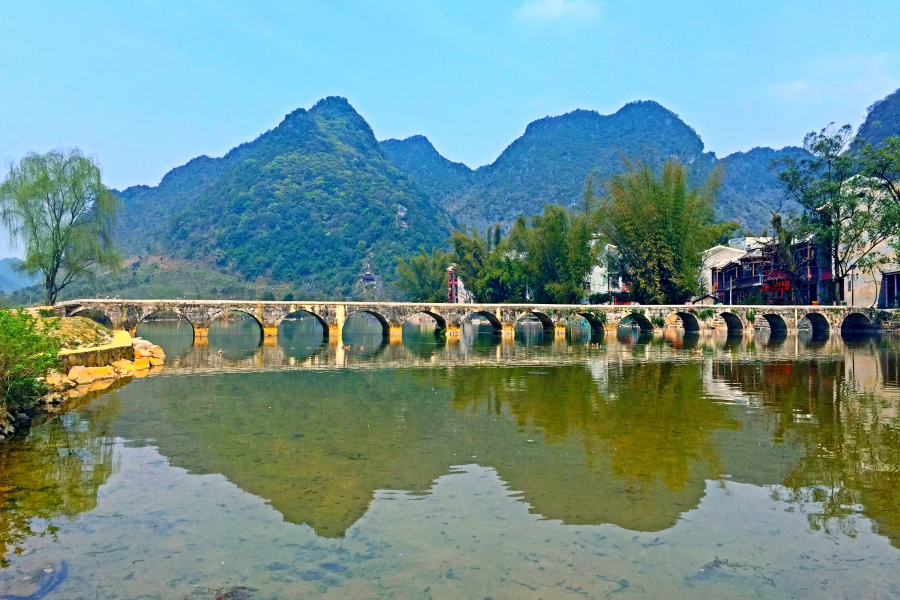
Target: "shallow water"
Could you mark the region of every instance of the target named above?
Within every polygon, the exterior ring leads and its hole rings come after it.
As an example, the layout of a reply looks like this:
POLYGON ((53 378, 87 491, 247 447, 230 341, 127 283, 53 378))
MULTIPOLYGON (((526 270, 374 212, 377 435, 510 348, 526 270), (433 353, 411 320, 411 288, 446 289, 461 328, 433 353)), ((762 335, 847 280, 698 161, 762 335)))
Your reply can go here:
POLYGON ((591 339, 589 330, 573 328, 565 338, 542 334, 539 325, 527 325, 505 340, 469 327, 461 340, 441 341, 424 328, 408 327, 401 340, 386 343, 363 322, 338 343, 323 343, 321 329, 302 319, 281 330, 277 340, 263 344, 251 321, 236 321, 193 341, 190 328, 165 322, 142 325, 139 334, 163 345, 168 355, 165 371, 118 388, 0 447, 0 598, 603 598, 611 595, 629 598, 896 598, 900 591, 900 343, 894 338, 851 340, 800 336, 686 337, 670 331, 652 338, 628 329, 591 339))

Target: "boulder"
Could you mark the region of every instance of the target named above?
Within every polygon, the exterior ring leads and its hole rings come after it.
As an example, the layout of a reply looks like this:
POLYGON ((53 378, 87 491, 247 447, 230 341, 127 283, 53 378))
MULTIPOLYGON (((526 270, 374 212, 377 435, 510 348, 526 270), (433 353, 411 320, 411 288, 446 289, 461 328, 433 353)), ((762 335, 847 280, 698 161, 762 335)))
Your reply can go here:
POLYGON ((150 369, 151 365, 149 356, 146 358, 138 358, 133 362, 133 366, 134 370, 139 371, 146 370, 150 369))
POLYGON ((99 380, 116 379, 116 373, 114 368, 110 366, 102 366, 98 367, 88 367, 89 372, 92 377, 92 380, 99 380))
POLYGON ((78 385, 83 385, 92 383, 94 379, 90 373, 90 367, 80 366, 73 366, 68 373, 68 379, 78 385))

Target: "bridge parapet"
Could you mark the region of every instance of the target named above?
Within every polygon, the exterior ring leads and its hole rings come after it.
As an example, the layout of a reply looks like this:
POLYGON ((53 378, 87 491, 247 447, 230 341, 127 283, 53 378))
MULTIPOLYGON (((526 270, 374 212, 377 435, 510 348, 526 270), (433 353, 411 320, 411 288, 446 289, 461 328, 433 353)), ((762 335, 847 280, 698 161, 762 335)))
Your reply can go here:
POLYGON ((648 331, 666 326, 681 326, 687 331, 725 329, 736 332, 748 329, 795 330, 806 324, 816 331, 840 330, 849 326, 859 329, 876 327, 874 310, 851 307, 816 306, 706 306, 663 305, 641 306, 509 304, 468 304, 381 302, 277 302, 218 300, 149 300, 85 299, 60 302, 54 309, 59 316, 73 316, 86 311, 97 311, 107 316, 114 328, 134 331, 139 323, 154 314, 169 312, 181 316, 193 326, 196 334, 203 336, 214 321, 232 312, 244 313, 252 317, 266 335, 275 335, 280 324, 289 316, 307 313, 318 319, 324 330, 339 337, 348 318, 358 313, 372 314, 382 325, 385 334, 398 333, 404 322, 415 315, 424 313, 434 318, 438 329, 452 332, 459 329, 466 320, 478 316, 488 320, 497 331, 511 332, 517 322, 526 317, 535 317, 548 330, 559 331, 578 316, 586 319, 593 329, 614 329, 624 321, 631 322, 648 331))

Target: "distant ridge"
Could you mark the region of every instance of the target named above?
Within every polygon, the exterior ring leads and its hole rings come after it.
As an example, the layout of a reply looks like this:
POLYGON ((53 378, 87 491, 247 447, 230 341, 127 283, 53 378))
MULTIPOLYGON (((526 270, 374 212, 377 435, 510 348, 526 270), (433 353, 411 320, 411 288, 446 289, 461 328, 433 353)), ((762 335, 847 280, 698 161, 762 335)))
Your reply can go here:
POLYGON ((520 213, 530 214, 540 211, 545 201, 571 207, 581 200, 583 187, 589 174, 593 174, 598 185, 606 178, 624 169, 623 158, 636 159, 659 165, 672 156, 691 166, 693 183, 699 185, 716 165, 724 165, 725 177, 719 196, 717 215, 724 220, 734 220, 751 231, 760 231, 768 226, 771 208, 791 208, 784 198, 776 176, 769 168, 770 161, 803 153, 802 149, 790 147, 780 150, 757 148, 745 153, 737 153, 720 160, 712 152, 705 152, 701 137, 676 114, 654 101, 637 101, 626 105, 612 115, 602 115, 595 111, 577 110, 558 116, 548 116, 530 123, 522 136, 512 142, 494 162, 475 170, 443 158, 423 136, 383 142, 386 154, 397 167, 412 178, 460 222, 484 227, 497 221, 508 223, 520 213))

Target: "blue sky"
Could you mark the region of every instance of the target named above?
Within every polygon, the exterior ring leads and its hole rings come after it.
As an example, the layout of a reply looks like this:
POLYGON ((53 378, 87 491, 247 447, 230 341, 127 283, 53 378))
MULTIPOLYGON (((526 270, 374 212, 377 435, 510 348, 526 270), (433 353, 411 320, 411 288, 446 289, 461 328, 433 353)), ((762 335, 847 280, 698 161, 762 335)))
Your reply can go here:
MULTIPOLYGON (((286 113, 329 95, 344 95, 370 123, 379 139, 425 134, 446 157, 477 167, 490 162, 535 119, 580 108, 610 113, 632 100, 653 99, 674 111, 698 131, 709 149, 721 156, 760 145, 779 147, 800 142, 804 133, 833 121, 860 125, 868 105, 900 87, 900 8, 896 0, 696 2, 573 0, 322 2, 147 2, 53 2, 0 0, 0 159, 5 167, 28 151, 75 146, 100 160, 108 185, 156 184, 165 172, 199 154, 218 155, 276 125, 286 113)), ((2 239, 0 257, 8 252, 2 239)))

